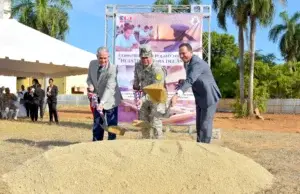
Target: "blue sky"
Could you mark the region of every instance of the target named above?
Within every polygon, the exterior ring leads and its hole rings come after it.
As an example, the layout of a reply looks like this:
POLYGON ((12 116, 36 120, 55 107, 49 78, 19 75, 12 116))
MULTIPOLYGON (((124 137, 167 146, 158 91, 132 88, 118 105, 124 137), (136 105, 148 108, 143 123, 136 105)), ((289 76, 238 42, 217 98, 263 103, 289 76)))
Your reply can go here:
MULTIPOLYGON (((66 42, 75 46, 93 53, 95 53, 96 49, 104 44, 104 40, 105 34, 104 30, 105 12, 105 4, 121 4, 132 5, 136 4, 136 0, 91 0, 72 0, 73 8, 70 12, 70 20, 69 24, 70 26, 70 30, 66 38, 66 42)), ((268 34, 270 27, 266 28, 258 27, 257 31, 256 46, 256 50, 263 50, 263 53, 274 53, 281 60, 281 56, 278 48, 278 44, 270 42, 268 38, 268 34)), ((276 5, 276 11, 275 18, 272 24, 277 24, 281 22, 278 14, 282 11, 287 10, 290 15, 300 10, 299 7, 299 0, 288 0, 288 4, 284 7, 280 5, 276 5)), ((213 10, 212 14, 211 25, 211 30, 223 33, 226 32, 219 28, 216 19, 216 14, 213 10)), ((228 17, 228 29, 227 33, 234 35, 237 42, 237 28, 233 25, 232 21, 228 17)), ((148 5, 152 5, 154 1, 152 0, 144 0, 143 4, 148 5)), ((202 4, 211 4, 211 0, 202 0, 202 4)))

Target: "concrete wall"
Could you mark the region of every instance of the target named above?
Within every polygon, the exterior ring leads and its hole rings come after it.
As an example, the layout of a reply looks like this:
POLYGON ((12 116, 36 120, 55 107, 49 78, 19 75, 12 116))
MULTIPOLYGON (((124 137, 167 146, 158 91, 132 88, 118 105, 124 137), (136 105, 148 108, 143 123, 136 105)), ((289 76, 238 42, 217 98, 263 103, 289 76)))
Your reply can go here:
MULTIPOLYGON (((267 104, 268 104, 267 109, 267 113, 288 114, 300 114, 300 99, 270 99, 267 104)), ((77 106, 84 105, 88 106, 90 104, 86 95, 59 95, 58 98, 58 104, 61 105, 75 105, 77 106)), ((218 109, 219 112, 232 112, 233 110, 231 106, 231 104, 235 101, 232 99, 222 99, 219 104, 218 109)))
MULTIPOLYGON (((87 77, 87 74, 83 74, 85 75, 70 76, 66 77, 66 83, 65 88, 66 86, 65 94, 72 94, 72 87, 88 88, 87 87, 86 81, 87 77)), ((83 89, 84 93, 85 95, 86 93, 86 89, 83 89)))
MULTIPOLYGON (((57 78, 53 78, 54 80, 54 84, 58 87, 59 91, 59 94, 64 94, 71 95, 72 93, 72 87, 76 86, 74 87, 86 88, 86 83, 87 75, 79 75, 75 76, 70 76, 57 78)), ((21 85, 23 85, 26 87, 31 86, 32 84, 32 79, 34 78, 18 78, 17 81, 17 86, 16 84, 17 89, 21 89, 21 85)), ((38 80, 40 84, 44 87, 44 80, 43 78, 39 78, 38 80)), ((86 94, 86 89, 84 89, 84 94, 86 94)))

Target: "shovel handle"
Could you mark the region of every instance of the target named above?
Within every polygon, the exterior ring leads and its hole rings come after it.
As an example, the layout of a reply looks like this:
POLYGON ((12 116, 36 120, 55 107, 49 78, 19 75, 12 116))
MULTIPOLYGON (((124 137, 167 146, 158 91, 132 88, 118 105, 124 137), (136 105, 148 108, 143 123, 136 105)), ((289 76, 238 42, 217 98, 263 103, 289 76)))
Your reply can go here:
POLYGON ((136 106, 139 111, 140 109, 140 107, 137 103, 141 98, 142 96, 142 90, 134 90, 134 100, 136 103, 136 106))

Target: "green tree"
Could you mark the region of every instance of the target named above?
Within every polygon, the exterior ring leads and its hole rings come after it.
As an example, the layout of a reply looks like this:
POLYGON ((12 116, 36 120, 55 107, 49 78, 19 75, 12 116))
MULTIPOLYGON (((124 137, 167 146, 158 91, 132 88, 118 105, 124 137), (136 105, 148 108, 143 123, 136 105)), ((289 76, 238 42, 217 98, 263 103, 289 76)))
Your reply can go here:
POLYGON ((269 65, 270 66, 275 66, 276 64, 275 60, 277 59, 277 58, 274 53, 270 53, 265 55, 261 53, 261 50, 257 50, 255 54, 255 59, 259 61, 261 61, 269 65))
POLYGON ((247 7, 244 0, 213 0, 213 8, 217 13, 218 25, 223 29, 227 31, 226 18, 228 16, 230 16, 238 27, 238 31, 239 53, 239 85, 240 89, 239 90, 240 102, 244 104, 244 94, 245 90, 244 77, 244 32, 246 28, 248 19, 248 17, 246 9, 247 7))
POLYGON ((286 60, 291 72, 293 71, 293 67, 292 64, 295 64, 299 55, 300 49, 300 12, 296 12, 293 16, 289 18, 288 13, 285 11, 280 13, 280 17, 284 23, 273 26, 269 33, 269 38, 274 42, 278 41, 279 37, 280 37, 279 43, 279 47, 281 52, 281 54, 284 58, 286 60))
POLYGON ((269 88, 270 94, 270 98, 300 98, 300 73, 299 69, 300 67, 300 63, 297 63, 293 64, 296 70, 295 72, 290 72, 289 69, 288 65, 285 64, 273 66, 270 70, 270 78, 269 76, 270 83, 269 88))
MULTIPOLYGON (((223 34, 215 32, 211 32, 211 68, 217 68, 221 61, 223 57, 229 58, 232 62, 236 64, 238 60, 239 53, 239 49, 235 42, 235 40, 234 36, 227 34, 223 34)), ((203 36, 207 36, 207 32, 206 31, 203 35, 203 36)), ((207 45, 205 45, 207 51, 208 50, 207 45)), ((206 56, 203 57, 206 58, 206 56)), ((206 54, 205 52, 204 55, 206 54)))
MULTIPOLYGON (((253 96, 253 102, 255 106, 255 107, 259 108, 260 111, 264 112, 266 109, 266 103, 270 96, 270 94, 269 87, 271 83, 270 79, 272 66, 268 63, 264 62, 265 61, 256 60, 255 63, 254 70, 253 87, 254 85, 253 96)), ((251 59, 251 55, 248 51, 245 55, 245 84, 248 88, 250 83, 250 81, 249 83, 250 77, 251 59)), ((246 90, 246 95, 249 95, 249 91, 246 90)))
POLYGON ((172 13, 180 13, 185 12, 189 13, 191 9, 190 8, 192 4, 201 4, 201 0, 181 0, 177 1, 171 0, 156 0, 154 3, 155 7, 151 10, 154 12, 161 12, 166 13, 168 12, 168 8, 167 5, 171 5, 172 7, 172 13))
MULTIPOLYGON (((216 81, 219 87, 224 98, 231 98, 235 97, 236 86, 235 83, 238 79, 238 72, 237 63, 239 52, 238 46, 236 45, 234 36, 227 34, 222 34, 215 32, 211 32, 211 68, 214 75, 216 81)), ((207 36, 207 32, 206 31, 203 36, 207 36)), ((204 58, 208 58, 207 57, 204 52, 204 58)), ((206 47, 209 45, 205 45, 206 47)), ((205 48, 206 50, 209 48, 205 48)))
POLYGON ((237 88, 235 83, 238 81, 238 69, 235 62, 234 62, 230 56, 225 56, 221 58, 219 63, 217 67, 213 68, 212 69, 213 74, 222 94, 223 99, 224 98, 233 98, 236 96, 236 92, 235 94, 237 88))
POLYGON ((16 17, 20 23, 22 23, 46 34, 57 39, 65 40, 65 36, 69 29, 68 21, 69 17, 67 11, 67 10, 72 8, 71 0, 12 0, 12 17, 16 17))
MULTIPOLYGON (((253 101, 254 78, 255 54, 255 40, 256 36, 257 24, 259 24, 262 26, 269 26, 273 20, 275 3, 274 0, 247 0, 246 4, 247 6, 247 13, 249 14, 250 28, 250 72, 249 79, 248 100, 248 113, 250 116, 254 114, 253 101)), ((286 2, 286 0, 281 0, 282 4, 286 2)))

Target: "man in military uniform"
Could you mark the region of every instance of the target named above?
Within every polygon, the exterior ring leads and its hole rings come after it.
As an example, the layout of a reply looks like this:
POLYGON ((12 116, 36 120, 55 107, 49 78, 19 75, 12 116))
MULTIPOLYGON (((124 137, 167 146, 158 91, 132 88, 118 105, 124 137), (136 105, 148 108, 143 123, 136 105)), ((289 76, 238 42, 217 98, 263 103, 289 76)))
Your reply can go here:
MULTIPOLYGON (((162 67, 153 61, 153 55, 151 47, 148 45, 143 45, 140 49, 140 61, 135 64, 134 76, 133 89, 136 90, 143 90, 143 88, 154 83, 165 84, 166 72, 163 67, 162 67)), ((151 126, 151 129, 147 128, 142 129, 142 136, 147 139, 152 138, 150 137, 160 139, 163 137, 161 115, 166 112, 166 104, 162 103, 154 103, 150 100, 148 95, 143 92, 141 99, 137 103, 140 107, 139 119, 145 121, 149 122, 151 126)))

